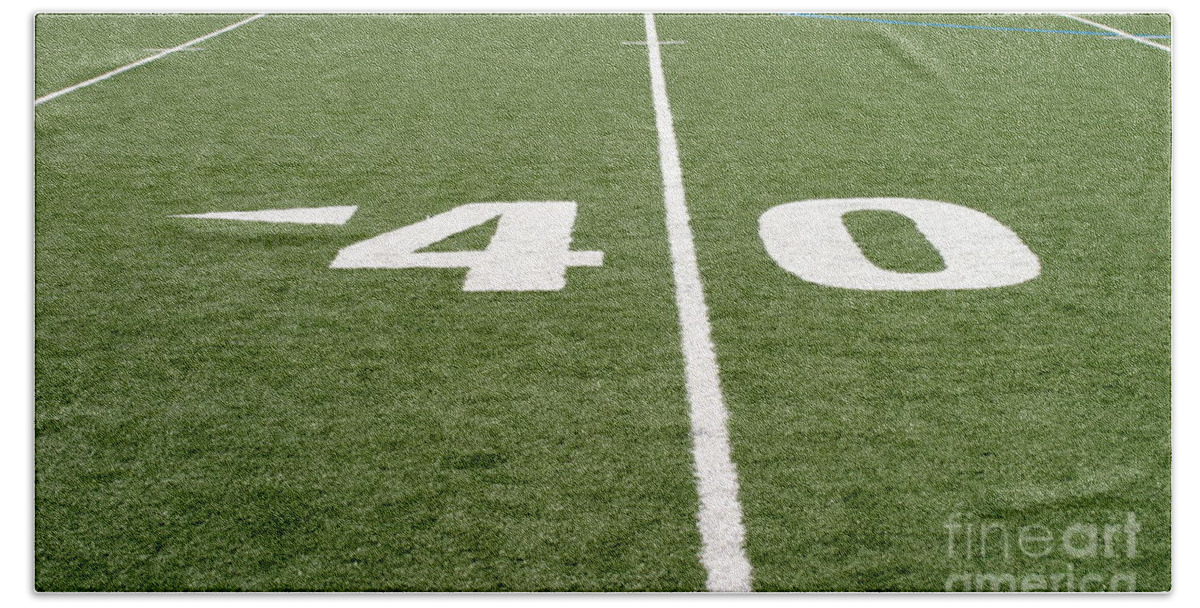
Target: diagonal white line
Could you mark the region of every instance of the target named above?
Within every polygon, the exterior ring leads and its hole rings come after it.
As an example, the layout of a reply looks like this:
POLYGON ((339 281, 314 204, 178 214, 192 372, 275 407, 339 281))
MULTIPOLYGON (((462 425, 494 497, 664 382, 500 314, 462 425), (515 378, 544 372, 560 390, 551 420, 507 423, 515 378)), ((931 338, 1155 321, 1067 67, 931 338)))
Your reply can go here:
POLYGON ((1115 28, 1081 17, 1075 15, 1064 13, 1059 13, 1060 15, 1116 34, 1121 37, 1130 39, 1165 51, 1171 53, 1171 47, 1156 43, 1115 28))
POLYGON ((132 69, 179 51, 184 50, 193 45, 234 29, 265 16, 265 13, 254 15, 248 18, 177 46, 170 48, 90 79, 35 99, 34 105, 36 106, 66 94, 102 81, 132 69))
POLYGON ((691 419, 694 463, 699 499, 698 526, 701 537, 701 561, 707 572, 707 588, 711 591, 751 592, 751 568, 743 546, 745 536, 739 499, 737 471, 732 460, 727 421, 728 415, 721 388, 715 351, 684 191, 678 149, 667 92, 654 16, 648 12, 644 17, 659 148, 668 235, 672 260, 691 419))

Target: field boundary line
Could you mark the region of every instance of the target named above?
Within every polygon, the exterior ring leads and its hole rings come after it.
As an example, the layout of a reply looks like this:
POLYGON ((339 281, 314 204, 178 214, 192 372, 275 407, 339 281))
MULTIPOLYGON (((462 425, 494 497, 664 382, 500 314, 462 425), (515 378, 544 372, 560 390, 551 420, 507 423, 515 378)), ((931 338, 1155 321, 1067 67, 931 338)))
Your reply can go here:
POLYGON ((1121 37, 1130 39, 1167 52, 1172 53, 1171 47, 1150 41, 1127 32, 1078 16, 1066 13, 1058 13, 1062 16, 1109 31, 1121 37))
POLYGON ((76 84, 35 99, 34 105, 36 106, 61 96, 102 81, 176 52, 184 50, 191 46, 232 30, 265 16, 267 13, 259 13, 238 22, 171 48, 162 51, 129 64, 76 84))
POLYGON ((682 172, 667 91, 654 15, 648 12, 644 16, 653 101, 655 113, 668 233, 690 412, 693 455, 699 500, 698 525, 701 538, 701 561, 707 572, 707 587, 709 591, 751 592, 751 568, 744 547, 745 532, 739 499, 737 471, 732 461, 728 427, 728 413, 720 385, 719 371, 695 248, 682 180, 682 172))
MULTIPOLYGON (((866 18, 842 15, 836 15, 813 13, 782 13, 786 16, 855 22, 910 26, 988 31, 1081 35, 1097 37, 1118 38, 1117 34, 1108 32, 1012 27, 975 25, 909 21, 888 19, 866 18)), ((1134 35, 1143 38, 1170 38, 1170 35, 1134 35)))

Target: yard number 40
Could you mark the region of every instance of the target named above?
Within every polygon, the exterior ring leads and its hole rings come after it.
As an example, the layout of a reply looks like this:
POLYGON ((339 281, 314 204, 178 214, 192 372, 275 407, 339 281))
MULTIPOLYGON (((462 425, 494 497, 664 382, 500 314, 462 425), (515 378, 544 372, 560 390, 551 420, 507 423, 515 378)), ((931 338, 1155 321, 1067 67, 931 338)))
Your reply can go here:
MULTIPOLYGON (((859 290, 904 291, 979 289, 1005 286, 1029 281, 1040 274, 1040 261, 1013 231, 984 213, 963 206, 930 200, 899 198, 849 198, 792 202, 771 208, 759 218, 759 232, 768 255, 785 270, 806 281, 827 286, 859 290), (858 210, 885 210, 907 216, 943 258, 944 268, 938 272, 906 273, 882 269, 868 259, 851 237, 841 217, 858 210)), ((339 251, 331 268, 468 268, 464 291, 555 291, 564 288, 568 266, 602 266, 603 251, 570 251, 571 234, 576 216, 575 202, 500 202, 467 204, 405 227, 351 245, 339 251), (422 252, 423 248, 499 217, 498 228, 484 251, 422 252)))

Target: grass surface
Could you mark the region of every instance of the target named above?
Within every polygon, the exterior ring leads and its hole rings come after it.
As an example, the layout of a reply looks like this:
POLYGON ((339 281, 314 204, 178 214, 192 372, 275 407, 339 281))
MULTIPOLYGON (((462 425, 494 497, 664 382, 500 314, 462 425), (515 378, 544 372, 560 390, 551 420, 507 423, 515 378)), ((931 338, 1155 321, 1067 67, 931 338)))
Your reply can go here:
POLYGON ((168 48, 176 46, 236 22, 249 15, 41 15, 35 21, 35 93, 38 97, 75 84, 168 48))
MULTIPOLYGON (((1172 35, 1171 22, 1166 16, 1159 14, 1109 14, 1095 15, 1083 14, 1082 16, 1096 22, 1137 35, 1172 35)), ((1164 45, 1171 46, 1171 38, 1156 38, 1151 41, 1164 45)))
MULTIPOLYGON (((642 17, 274 15, 36 108, 36 587, 45 590, 703 590, 690 438, 645 48, 642 17), (464 293, 462 269, 330 270, 337 249, 472 202, 576 200, 579 210, 572 249, 605 251, 603 268, 572 268, 561 292, 464 293), (175 214, 357 204, 359 212, 345 226, 300 226, 171 218, 175 214)), ((780 16, 666 15, 658 23, 664 64, 730 418, 755 585, 758 590, 940 590, 959 573, 1026 576, 1135 574, 1137 590, 1170 589, 1170 55, 1143 45, 1098 37, 916 27, 780 16), (851 291, 808 284, 773 264, 757 235, 758 216, 775 205, 808 199, 895 196, 951 202, 983 211, 1014 230, 1041 259, 1042 276, 1025 284, 990 290, 900 293, 851 291), (1073 557, 1061 548, 1033 558, 1013 543, 1020 528, 1120 525, 1132 511, 1141 525, 1135 555, 1073 557), (968 558, 949 549, 947 523, 1001 526, 1013 542, 968 558)), ((48 93, 237 21, 244 15, 40 16, 36 19, 36 95, 48 93)), ((902 272, 936 272, 944 262, 906 217, 866 210, 846 215, 846 227, 872 262, 902 272)), ((1086 28, 1062 16, 905 15, 904 20, 1053 29, 1086 28)), ((1135 33, 1169 33, 1166 16, 1088 16, 1135 33)), ((494 221, 431 246, 430 251, 482 249, 496 229, 494 221)))
MULTIPOLYGON (((660 23, 664 38, 689 41, 665 56, 689 196, 730 408, 756 583, 761 590, 939 590, 950 572, 1060 572, 1068 565, 1059 558, 950 560, 945 524, 953 514, 1011 526, 1039 524, 1054 530, 1137 511, 1148 531, 1138 557, 1076 564, 1107 573, 1137 571, 1139 589, 1169 587, 1169 58, 1159 51, 1088 38, 964 31, 790 18, 665 16, 660 23), (831 289, 796 280, 766 257, 755 234, 757 216, 774 205, 805 199, 904 196, 953 202, 984 211, 1014 229, 1042 259, 1043 276, 1024 285, 980 291, 896 293, 831 289)), ((897 255, 923 253, 901 244, 914 229, 892 226, 897 255)))
POLYGON ((278 17, 213 39, 203 53, 177 56, 38 110, 38 585, 45 589, 697 589, 701 586, 686 412, 663 227, 650 107, 645 102, 645 56, 618 43, 639 35, 634 19, 375 17, 278 17), (463 294, 462 271, 329 271, 337 248, 471 201, 574 199, 581 205, 575 248, 611 250, 604 270, 571 270, 568 290, 551 294, 463 294), (169 214, 321 204, 362 204, 354 221, 339 229, 172 219, 169 214))

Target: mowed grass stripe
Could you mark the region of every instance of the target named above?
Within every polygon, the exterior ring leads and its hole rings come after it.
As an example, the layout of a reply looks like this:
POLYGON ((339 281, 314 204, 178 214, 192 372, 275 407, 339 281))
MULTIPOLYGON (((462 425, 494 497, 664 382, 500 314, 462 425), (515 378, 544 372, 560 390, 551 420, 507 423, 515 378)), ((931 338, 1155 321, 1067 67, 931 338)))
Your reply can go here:
MULTIPOLYGON (((1133 572, 1140 591, 1170 588, 1170 58, 1101 38, 913 27, 785 17, 668 15, 658 19, 661 37, 689 41, 664 55, 701 271, 706 280, 715 342, 719 349, 756 590, 942 590, 953 575, 1051 576, 1068 572, 1101 575, 1106 589, 1114 576, 1133 572), (984 211, 1016 232, 1041 259, 1043 274, 1027 284, 981 291, 899 293, 840 290, 805 283, 771 262, 756 234, 757 218, 772 206, 806 199, 899 196, 946 201, 984 211), (1021 526, 1043 526, 1061 536, 1073 524, 1115 525, 1131 511, 1141 524, 1136 555, 1077 560, 1058 550, 1033 558, 1010 543, 1009 554, 967 555, 949 552, 947 524, 1003 525, 1011 542, 1021 526)), ((959 16, 958 22, 1053 29, 1060 16, 959 16)), ((905 16, 913 21, 945 21, 946 16, 905 16)))
POLYGON ((44 590, 537 590, 702 590, 689 433, 644 53, 619 43, 642 35, 641 18, 338 16, 271 16, 164 70, 131 70, 115 85, 36 109, 36 586, 44 590), (606 252, 604 268, 570 269, 565 291, 548 293, 463 293, 461 270, 332 270, 327 267, 338 248, 469 202, 572 199, 580 204, 573 247, 606 252), (230 223, 169 217, 174 214, 359 204, 356 216, 342 227, 230 223))

